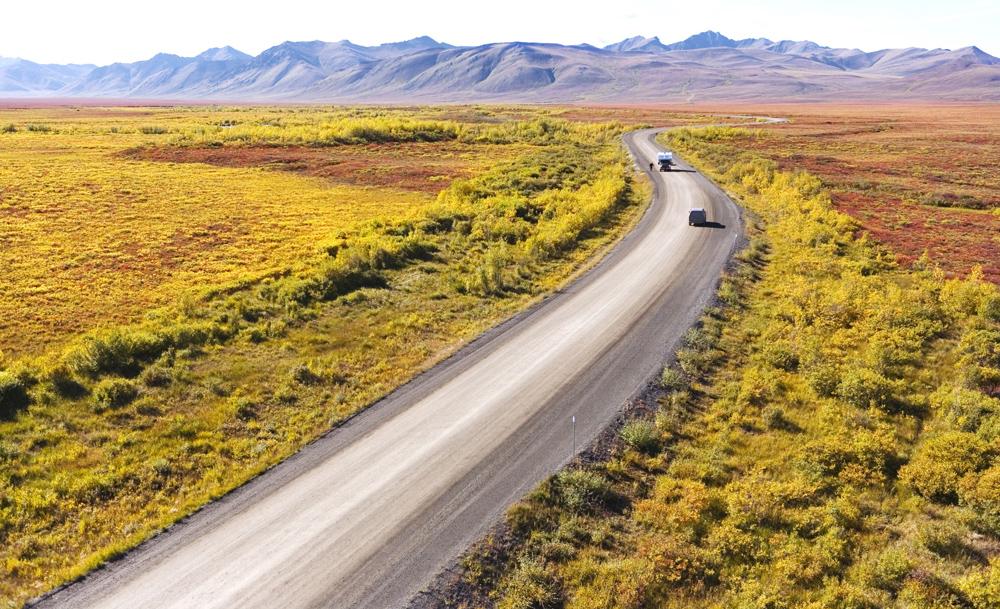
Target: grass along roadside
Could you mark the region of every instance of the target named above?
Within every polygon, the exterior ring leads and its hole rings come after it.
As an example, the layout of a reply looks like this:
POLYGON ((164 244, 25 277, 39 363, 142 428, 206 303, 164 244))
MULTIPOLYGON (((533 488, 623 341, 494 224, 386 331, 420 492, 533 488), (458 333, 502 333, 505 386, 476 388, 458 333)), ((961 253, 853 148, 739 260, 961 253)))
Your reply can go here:
POLYGON ((326 250, 287 271, 207 290, 200 298, 156 311, 140 325, 90 332, 64 350, 30 360, 6 361, 0 373, 0 535, 2 539, 0 593, 10 607, 84 572, 288 456, 310 440, 449 353, 479 333, 555 288, 621 235, 640 214, 647 190, 632 182, 632 169, 619 146, 620 127, 585 128, 571 141, 538 146, 530 155, 501 163, 478 177, 453 183, 432 205, 415 213, 370 222, 334 238, 326 250))
POLYGON ((441 604, 456 606, 607 608, 676 607, 964 607, 994 609, 1000 602, 1000 347, 1000 292, 976 274, 964 279, 948 279, 924 260, 912 269, 899 269, 889 251, 858 234, 856 222, 834 210, 818 179, 801 172, 784 172, 760 158, 728 154, 727 141, 749 136, 746 130, 727 128, 670 132, 666 142, 760 218, 761 230, 719 289, 720 308, 710 310, 677 353, 676 364, 664 371, 657 415, 625 425, 618 448, 608 459, 561 472, 545 482, 506 515, 507 535, 488 540, 465 560, 463 582, 441 604))

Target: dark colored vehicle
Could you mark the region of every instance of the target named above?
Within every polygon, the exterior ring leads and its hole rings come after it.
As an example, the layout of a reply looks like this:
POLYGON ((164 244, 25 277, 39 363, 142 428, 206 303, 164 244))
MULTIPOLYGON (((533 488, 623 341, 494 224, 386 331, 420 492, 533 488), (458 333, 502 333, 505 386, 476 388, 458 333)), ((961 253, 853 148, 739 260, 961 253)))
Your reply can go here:
POLYGON ((692 208, 689 213, 688 222, 689 220, 689 225, 697 226, 698 225, 703 225, 707 223, 707 214, 705 208, 692 208))
POLYGON ((657 162, 659 167, 659 171, 670 171, 674 163, 672 153, 668 152, 662 152, 657 155, 657 162))

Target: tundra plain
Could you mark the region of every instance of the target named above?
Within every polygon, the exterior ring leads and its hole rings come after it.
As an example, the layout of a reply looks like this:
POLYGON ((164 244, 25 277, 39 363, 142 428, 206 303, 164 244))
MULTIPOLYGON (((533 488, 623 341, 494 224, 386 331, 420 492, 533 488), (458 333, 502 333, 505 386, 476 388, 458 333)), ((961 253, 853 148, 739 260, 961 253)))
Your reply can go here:
POLYGON ((997 177, 989 166, 998 148, 995 106, 800 106, 788 107, 588 107, 454 106, 413 108, 225 107, 52 107, 0 110, 0 308, 0 598, 13 607, 98 565, 269 467, 492 326, 563 284, 615 241, 638 217, 649 195, 622 153, 619 135, 634 127, 747 121, 726 116, 756 114, 789 117, 790 124, 674 133, 667 142, 736 195, 759 219, 744 263, 719 289, 725 309, 712 310, 665 381, 656 425, 631 425, 616 457, 592 470, 563 472, 510 514, 516 543, 508 562, 470 559, 468 576, 484 603, 506 606, 639 606, 669 592, 705 605, 764 595, 746 587, 750 559, 771 571, 754 573, 768 590, 810 603, 881 576, 877 597, 958 591, 990 575, 994 534, 970 513, 992 514, 995 404, 995 287, 977 277, 962 279, 978 264, 996 280, 997 177), (945 432, 960 433, 977 466, 943 474, 941 491, 915 486, 903 463, 945 432), (756 464, 773 504, 749 532, 725 517, 750 491, 726 486, 756 464), (809 350, 834 334, 809 333, 791 311, 810 303, 841 330, 838 352, 809 350), (779 467, 805 438, 828 453, 806 482, 779 467), (894 328, 929 319, 919 335, 880 334, 870 353, 855 348, 885 322, 894 328), (791 324, 807 339, 756 353, 791 324), (889 297, 931 302, 927 310, 891 309, 889 297), (920 558, 904 569, 895 553, 914 549, 920 558), (836 543, 839 537, 860 542, 857 556, 836 543), (871 533, 883 521, 893 522, 901 533, 871 533), (942 407, 951 394, 968 414, 942 407), (801 498, 802 514, 778 503, 801 498), (803 565, 815 566, 798 580, 787 580, 803 565), (872 575, 857 564, 889 565, 872 575), (869 444, 841 444, 851 432, 869 444), (864 366, 843 368, 851 357, 863 357, 864 366), (823 426, 809 426, 816 411, 824 413, 823 426), (657 478, 669 471, 681 487, 657 478))

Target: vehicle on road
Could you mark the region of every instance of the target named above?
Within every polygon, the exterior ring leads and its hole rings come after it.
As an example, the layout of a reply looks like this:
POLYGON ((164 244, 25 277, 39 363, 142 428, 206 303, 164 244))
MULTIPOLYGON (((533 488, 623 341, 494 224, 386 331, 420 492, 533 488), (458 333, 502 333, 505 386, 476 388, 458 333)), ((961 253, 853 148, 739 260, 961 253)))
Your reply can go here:
POLYGON ((689 213, 688 219, 689 225, 695 226, 707 224, 707 214, 705 208, 692 208, 689 213))
POLYGON ((657 154, 657 163, 660 171, 670 171, 674 163, 672 153, 668 152, 662 152, 657 154))

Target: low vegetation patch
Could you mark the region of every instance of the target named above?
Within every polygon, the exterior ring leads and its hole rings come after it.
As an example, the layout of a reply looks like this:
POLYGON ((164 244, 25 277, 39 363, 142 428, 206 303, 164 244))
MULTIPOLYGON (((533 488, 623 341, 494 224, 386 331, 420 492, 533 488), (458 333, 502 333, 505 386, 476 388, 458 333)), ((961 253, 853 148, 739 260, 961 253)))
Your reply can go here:
POLYGON ((238 146, 145 146, 125 151, 122 156, 129 159, 176 163, 202 163, 219 167, 260 168, 319 178, 334 184, 375 187, 436 194, 455 179, 472 177, 499 161, 523 151, 514 146, 491 146, 458 142, 374 144, 330 147, 320 147, 299 145, 277 146, 256 145, 238 146))

